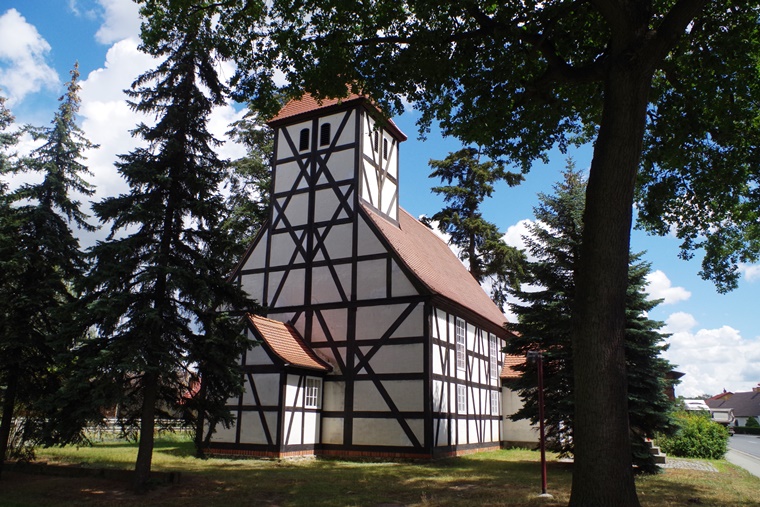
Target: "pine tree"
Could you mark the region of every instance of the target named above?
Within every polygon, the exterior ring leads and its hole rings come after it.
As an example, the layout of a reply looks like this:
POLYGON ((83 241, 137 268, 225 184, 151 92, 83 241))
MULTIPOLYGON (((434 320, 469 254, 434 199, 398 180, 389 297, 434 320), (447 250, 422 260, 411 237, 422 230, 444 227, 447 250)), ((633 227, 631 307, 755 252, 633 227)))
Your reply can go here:
POLYGON ((511 185, 517 185, 522 178, 518 175, 506 172, 498 165, 490 161, 480 163, 478 151, 474 148, 465 148, 449 155, 443 160, 431 160, 430 165, 435 169, 429 176, 439 178, 449 185, 434 187, 432 191, 443 196, 447 206, 424 221, 429 225, 437 221, 439 230, 450 235, 450 243, 460 248, 459 259, 468 262, 471 275, 480 283, 490 283, 492 300, 502 308, 506 302, 506 288, 517 286, 524 257, 517 249, 504 243, 496 225, 483 218, 480 207, 485 198, 491 196, 496 182, 504 179, 511 185))
POLYGON ((76 114, 79 108, 79 71, 75 64, 65 95, 60 98, 60 106, 49 128, 26 127, 26 131, 45 142, 28 156, 15 161, 8 170, 13 174, 35 172, 42 176, 42 182, 23 184, 8 194, 0 225, 0 259, 2 312, 0 326, 0 382, 6 386, 3 398, 3 418, 0 430, 0 460, 5 458, 13 411, 22 406, 24 411, 24 439, 41 439, 38 429, 46 419, 40 412, 40 403, 58 389, 62 380, 57 359, 71 344, 65 340, 72 325, 73 306, 78 298, 72 289, 86 271, 85 257, 72 230, 72 226, 87 230, 94 230, 73 194, 88 195, 93 193, 92 186, 82 178, 90 173, 83 163, 85 150, 97 147, 88 141, 76 123, 76 114))
MULTIPOLYGON (((543 350, 544 368, 545 423, 551 447, 565 456, 573 453, 574 379, 571 328, 572 308, 575 296, 575 280, 582 233, 586 182, 571 162, 563 175, 563 181, 554 186, 554 195, 539 195, 539 204, 534 210, 536 220, 529 229, 530 235, 525 237, 527 248, 534 260, 527 263, 523 288, 512 292, 522 302, 511 306, 518 318, 518 323, 511 326, 518 336, 509 342, 506 349, 509 354, 524 356, 530 350, 543 350)), ((659 355, 666 347, 662 342, 665 336, 657 331, 664 323, 648 320, 647 313, 661 302, 648 300, 644 291, 650 265, 640 261, 641 254, 631 255, 626 311, 626 339, 625 346, 629 396, 629 415, 632 443, 632 462, 645 472, 653 472, 658 469, 645 445, 645 438, 653 436, 655 432, 668 432, 673 429, 669 414, 670 403, 665 394, 666 374, 673 366, 659 355)), ((518 367, 524 374, 510 386, 520 392, 525 405, 511 418, 538 421, 536 365, 526 364, 518 367)))
POLYGON ((221 143, 206 130, 211 109, 224 103, 226 90, 217 77, 214 56, 207 49, 208 22, 198 22, 198 17, 186 13, 162 19, 166 26, 143 33, 143 50, 163 60, 156 68, 138 77, 128 94, 134 100, 130 104, 135 111, 156 115, 155 126, 140 124, 132 133, 148 144, 118 158, 117 169, 130 185, 130 192, 98 202, 93 208, 100 221, 113 223, 110 236, 91 250, 94 266, 88 280, 89 312, 96 326, 101 349, 89 359, 90 370, 102 373, 118 389, 113 393, 125 425, 139 429, 139 447, 135 467, 135 489, 144 492, 150 475, 156 419, 178 412, 187 412, 188 404, 218 419, 228 398, 242 388, 236 361, 248 345, 233 310, 244 310, 252 306, 239 288, 227 281, 226 263, 216 261, 214 254, 219 251, 219 229, 224 218, 224 200, 219 190, 227 165, 213 151, 221 143), (201 380, 203 400, 190 395, 201 380))

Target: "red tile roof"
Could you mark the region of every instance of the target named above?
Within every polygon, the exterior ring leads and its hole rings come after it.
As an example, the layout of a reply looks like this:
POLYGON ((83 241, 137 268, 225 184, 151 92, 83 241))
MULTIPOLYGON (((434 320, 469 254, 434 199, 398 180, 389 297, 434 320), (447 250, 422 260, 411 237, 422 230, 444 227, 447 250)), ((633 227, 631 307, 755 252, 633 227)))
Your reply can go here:
POLYGON ((272 352, 289 365, 322 371, 329 371, 333 368, 326 362, 317 356, 305 342, 291 325, 248 313, 248 320, 258 334, 266 343, 272 352))
POLYGON ((506 318, 445 242, 433 233, 430 229, 399 207, 399 226, 395 225, 378 214, 368 206, 364 205, 362 207, 376 227, 380 230, 406 267, 413 272, 430 291, 460 305, 484 318, 500 328, 505 324, 506 318))
POLYGON ((500 378, 505 379, 511 379, 518 378, 523 374, 514 368, 524 364, 526 360, 523 356, 506 355, 504 359, 504 363, 500 378))
MULTIPOLYGON (((317 99, 306 92, 302 97, 288 101, 284 107, 272 118, 267 123, 271 126, 276 126, 282 123, 291 123, 313 115, 316 111, 323 115, 329 108, 338 108, 350 104, 363 103, 376 111, 380 112, 376 105, 367 97, 359 94, 352 93, 343 98, 331 98, 317 99)), ((385 126, 398 138, 403 141, 408 138, 391 119, 385 119, 385 126)))

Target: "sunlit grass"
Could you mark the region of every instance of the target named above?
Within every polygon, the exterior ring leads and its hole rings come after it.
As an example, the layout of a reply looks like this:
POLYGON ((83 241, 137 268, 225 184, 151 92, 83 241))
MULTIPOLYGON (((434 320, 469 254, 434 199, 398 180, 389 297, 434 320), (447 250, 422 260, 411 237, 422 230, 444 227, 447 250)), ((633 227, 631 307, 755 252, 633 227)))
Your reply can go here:
MULTIPOLYGON (((391 505, 416 506, 565 506, 569 498, 572 464, 557 462, 551 455, 548 468, 550 500, 540 499, 540 470, 538 452, 526 450, 496 451, 443 460, 411 462, 348 461, 336 459, 269 460, 214 458, 203 460, 195 458, 193 445, 188 439, 162 438, 157 441, 153 459, 153 470, 182 472, 181 484, 159 486, 145 496, 137 497, 128 491, 129 484, 95 478, 81 479, 13 474, 14 479, 0 481, 0 506, 61 505, 121 506, 140 505, 173 506, 365 506, 391 505)), ((637 488, 643 506, 707 505, 760 507, 760 480, 723 461, 710 461, 719 469, 719 473, 669 469, 657 476, 637 478, 637 488)), ((43 449, 37 454, 40 460, 94 467, 132 468, 137 451, 135 443, 112 441, 99 443, 92 447, 43 449)))

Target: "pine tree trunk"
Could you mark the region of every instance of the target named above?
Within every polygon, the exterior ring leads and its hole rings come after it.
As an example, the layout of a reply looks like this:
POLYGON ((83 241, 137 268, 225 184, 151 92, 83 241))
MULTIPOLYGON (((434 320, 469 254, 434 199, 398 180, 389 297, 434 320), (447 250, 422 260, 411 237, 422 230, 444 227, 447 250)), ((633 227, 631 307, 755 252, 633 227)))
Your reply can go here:
POLYGON ((158 386, 157 376, 151 372, 150 374, 145 374, 143 382, 143 403, 141 411, 140 434, 139 438, 138 453, 135 465, 134 490, 138 493, 143 493, 148 491, 154 443, 155 417, 158 386))
POLYGON ((196 453, 196 457, 204 459, 205 455, 203 450, 204 446, 203 433, 204 428, 205 416, 204 418, 206 403, 205 405, 206 397, 206 392, 207 388, 202 376, 199 376, 200 387, 197 395, 200 402, 198 405, 194 439, 196 453))
POLYGON ((16 400, 18 385, 18 365, 13 365, 9 368, 8 375, 7 384, 3 401, 3 406, 2 419, 0 422, 0 480, 2 477, 2 473, 9 445, 11 427, 13 423, 13 414, 16 400))
POLYGON ((625 324, 625 307, 634 185, 642 147, 651 77, 633 73, 622 65, 610 72, 605 85, 604 108, 588 182, 583 236, 577 280, 576 306, 574 316, 573 352, 575 388, 574 451, 575 462, 570 506, 639 507, 632 469, 624 346, 625 324))

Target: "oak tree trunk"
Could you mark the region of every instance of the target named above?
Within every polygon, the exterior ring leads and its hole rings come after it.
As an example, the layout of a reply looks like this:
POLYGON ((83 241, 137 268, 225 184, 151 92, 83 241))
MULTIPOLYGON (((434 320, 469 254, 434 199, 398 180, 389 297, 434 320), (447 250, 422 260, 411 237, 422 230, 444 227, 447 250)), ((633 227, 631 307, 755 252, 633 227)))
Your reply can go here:
POLYGON ((575 459, 570 506, 638 507, 632 468, 624 346, 625 312, 634 185, 641 154, 651 76, 630 71, 637 66, 613 68, 605 83, 604 107, 588 181, 582 245, 577 276, 573 342, 575 397, 574 455, 575 459))

